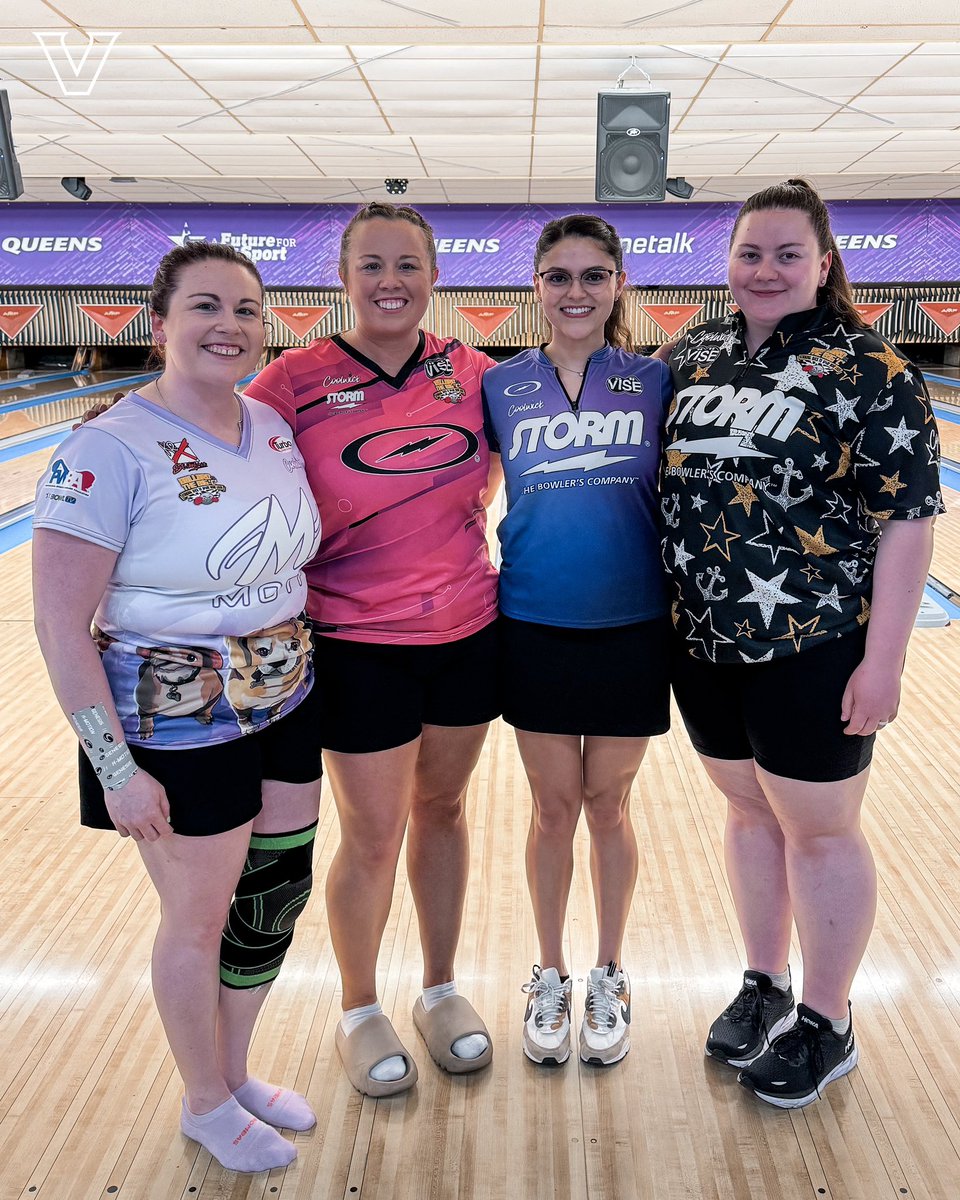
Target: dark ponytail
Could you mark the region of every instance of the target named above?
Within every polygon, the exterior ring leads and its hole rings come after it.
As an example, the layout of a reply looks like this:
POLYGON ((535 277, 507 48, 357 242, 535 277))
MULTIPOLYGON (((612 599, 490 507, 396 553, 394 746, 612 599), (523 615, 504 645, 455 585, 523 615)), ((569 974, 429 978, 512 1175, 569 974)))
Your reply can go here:
POLYGON ((829 214, 825 203, 810 183, 803 178, 795 178, 768 187, 749 197, 739 209, 731 235, 731 247, 742 218, 754 212, 769 210, 792 210, 802 212, 808 216, 814 231, 820 254, 831 252, 832 258, 825 284, 817 289, 817 303, 828 307, 831 312, 843 322, 854 327, 864 327, 864 322, 853 306, 853 292, 831 228, 829 214))

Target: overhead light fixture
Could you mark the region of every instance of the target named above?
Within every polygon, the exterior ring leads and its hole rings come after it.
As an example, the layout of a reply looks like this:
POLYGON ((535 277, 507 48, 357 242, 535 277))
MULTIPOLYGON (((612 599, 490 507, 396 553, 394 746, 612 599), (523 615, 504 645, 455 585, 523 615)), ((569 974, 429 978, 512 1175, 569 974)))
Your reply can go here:
POLYGON ((9 101, 5 90, 0 90, 0 200, 15 200, 23 194, 22 178, 14 147, 9 101))
POLYGON ((386 178, 384 182, 387 193, 391 195, 402 195, 406 193, 408 185, 408 180, 403 178, 386 178))
POLYGON ((61 185, 67 193, 74 197, 83 201, 89 200, 92 195, 92 190, 87 184, 84 177, 63 177, 61 180, 61 185))
POLYGON ((683 177, 668 177, 665 182, 665 191, 678 198, 685 200, 690 198, 694 192, 694 187, 683 177))

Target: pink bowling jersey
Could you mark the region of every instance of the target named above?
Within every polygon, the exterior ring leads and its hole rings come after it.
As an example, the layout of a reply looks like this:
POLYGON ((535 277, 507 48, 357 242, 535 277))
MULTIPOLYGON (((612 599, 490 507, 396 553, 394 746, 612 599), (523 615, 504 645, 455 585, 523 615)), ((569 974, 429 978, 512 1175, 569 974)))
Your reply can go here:
POLYGON ((480 630, 496 616, 497 574, 488 556, 485 513, 480 497, 488 477, 489 453, 483 434, 480 379, 493 360, 458 341, 421 333, 418 348, 394 378, 337 336, 284 352, 253 379, 245 393, 272 406, 292 426, 321 515, 323 535, 318 554, 305 569, 309 587, 307 611, 323 634, 356 641, 403 644, 437 644, 456 640, 480 630))

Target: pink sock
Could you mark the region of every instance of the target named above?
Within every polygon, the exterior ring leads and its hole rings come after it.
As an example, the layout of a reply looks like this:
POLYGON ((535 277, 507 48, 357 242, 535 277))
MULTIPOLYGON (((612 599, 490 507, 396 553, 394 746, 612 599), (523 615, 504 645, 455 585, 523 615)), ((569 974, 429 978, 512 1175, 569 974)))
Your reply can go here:
POLYGON ((306 1099, 296 1092, 253 1078, 249 1079, 232 1093, 243 1108, 269 1125, 300 1131, 308 1130, 316 1124, 316 1117, 306 1099))
POLYGON ((221 1105, 205 1114, 194 1114, 183 1099, 181 1115, 181 1130, 187 1136, 198 1142, 222 1165, 231 1170, 246 1172, 260 1172, 288 1165, 297 1155, 296 1147, 267 1125, 245 1110, 232 1096, 221 1105))

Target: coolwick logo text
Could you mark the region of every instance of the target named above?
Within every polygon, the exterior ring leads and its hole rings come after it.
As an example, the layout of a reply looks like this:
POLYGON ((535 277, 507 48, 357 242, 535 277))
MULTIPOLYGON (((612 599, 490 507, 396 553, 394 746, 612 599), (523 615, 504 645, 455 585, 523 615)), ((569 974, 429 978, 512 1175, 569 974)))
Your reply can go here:
POLYGON ((95 31, 89 34, 85 43, 72 47, 68 45, 66 32, 47 32, 33 31, 52 69, 64 96, 89 96, 97 83, 108 56, 120 34, 116 32, 95 31))
POLYGON ((608 377, 606 381, 606 388, 612 393, 624 393, 640 395, 643 392, 644 386, 642 381, 634 377, 608 377))
POLYGON ((360 382, 360 376, 356 374, 351 374, 342 376, 333 376, 329 375, 324 378, 323 385, 325 388, 346 387, 360 382))
POLYGON ((540 381, 532 380, 528 380, 512 384, 504 389, 504 395, 511 397, 522 396, 530 394, 540 390, 542 385, 540 381))

